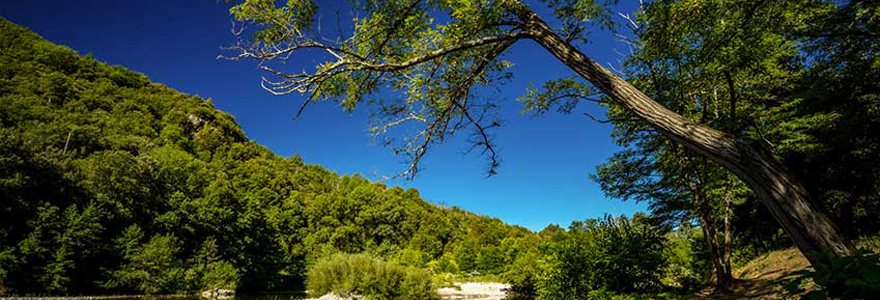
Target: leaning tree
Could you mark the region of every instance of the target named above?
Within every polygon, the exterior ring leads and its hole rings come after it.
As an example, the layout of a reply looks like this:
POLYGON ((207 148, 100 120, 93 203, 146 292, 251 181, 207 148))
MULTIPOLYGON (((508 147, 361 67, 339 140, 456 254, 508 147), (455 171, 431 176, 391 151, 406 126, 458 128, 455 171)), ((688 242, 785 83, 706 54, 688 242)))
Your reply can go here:
MULTIPOLYGON (((596 89, 608 99, 625 108, 671 140, 720 165, 736 175, 752 189, 799 248, 815 266, 820 266, 819 254, 826 250, 834 257, 847 255, 851 250, 830 219, 810 203, 811 196, 788 169, 759 142, 737 137, 684 117, 665 107, 585 55, 575 45, 591 27, 610 25, 610 16, 606 6, 593 0, 544 0, 562 26, 553 28, 527 5, 516 0, 354 0, 343 18, 336 11, 337 23, 321 20, 317 5, 309 0, 291 0, 281 3, 271 0, 246 0, 235 3, 230 12, 243 25, 234 31, 239 38, 237 45, 228 49, 236 54, 223 58, 256 60, 268 76, 261 79, 263 88, 276 95, 299 93, 309 95, 299 113, 310 103, 332 98, 351 111, 360 103, 377 106, 372 133, 382 134, 397 126, 420 126, 418 133, 400 142, 390 143, 396 153, 408 156, 410 167, 397 176, 413 177, 419 169, 419 162, 429 149, 462 129, 474 129, 475 146, 482 147, 489 160, 489 173, 494 173, 497 166, 496 152, 487 130, 498 125, 497 121, 487 118, 486 111, 497 104, 480 99, 475 88, 490 85, 508 76, 510 64, 501 57, 517 41, 532 40, 591 84, 583 93, 596 89), (294 54, 318 54, 327 59, 311 72, 296 73, 283 70, 283 63, 294 54), (399 97, 374 97, 396 92, 399 97), (340 24, 349 16, 351 21, 340 24)), ((577 79, 567 78, 558 83, 569 84, 577 79)))

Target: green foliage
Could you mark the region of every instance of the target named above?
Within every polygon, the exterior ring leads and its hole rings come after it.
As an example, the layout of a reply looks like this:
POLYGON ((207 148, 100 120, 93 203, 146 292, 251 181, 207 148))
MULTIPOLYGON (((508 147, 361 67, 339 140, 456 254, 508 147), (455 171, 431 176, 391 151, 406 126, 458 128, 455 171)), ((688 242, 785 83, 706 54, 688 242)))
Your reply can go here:
POLYGON ((535 115, 540 115, 549 111, 555 107, 558 112, 563 113, 571 113, 583 99, 595 96, 599 93, 592 87, 580 81, 575 77, 570 77, 544 83, 541 89, 537 89, 530 87, 525 95, 517 99, 524 104, 523 113, 529 112, 535 115))
MULTIPOLYGON (((617 32, 633 50, 622 67, 625 79, 658 103, 694 123, 658 131, 629 110, 636 104, 591 98, 596 91, 578 76, 553 80, 521 97, 527 111, 541 114, 554 108, 564 113, 572 112, 582 100, 592 100, 608 107, 608 121, 615 125, 612 137, 623 149, 598 168, 593 178, 611 198, 648 202, 653 214, 667 227, 698 223, 704 240, 691 251, 681 244, 673 245, 672 263, 681 270, 700 268, 702 262, 727 279, 732 265, 789 242, 781 237, 778 225, 746 185, 725 168, 705 159, 712 146, 690 151, 679 142, 667 139, 670 132, 687 132, 690 125, 708 126, 746 142, 763 144, 790 167, 809 194, 852 237, 880 231, 880 171, 878 139, 878 50, 879 7, 876 1, 749 1, 684 0, 680 1, 645 1, 631 18, 624 15, 629 32, 617 32)), ((478 133, 475 145, 490 157, 488 174, 494 174, 498 161, 487 130, 499 126, 499 121, 473 120, 472 115, 482 116, 497 103, 481 101, 479 87, 502 82, 511 75, 502 54, 525 33, 540 27, 528 6, 516 0, 419 1, 375 0, 353 8, 351 30, 339 36, 324 36, 313 28, 317 9, 310 2, 238 1, 231 14, 258 27, 252 43, 240 43, 233 59, 252 58, 278 78, 267 80, 278 94, 297 92, 310 95, 309 102, 333 98, 349 111, 362 103, 378 106, 373 132, 380 135, 401 124, 423 127, 414 137, 391 144, 395 153, 412 159, 412 168, 402 175, 413 176, 425 151, 463 128, 474 127, 478 133), (305 46, 331 51, 312 73, 286 74, 278 58, 299 53, 305 46), (402 94, 396 100, 370 99, 381 91, 402 94)), ((597 27, 614 28, 608 4, 616 1, 570 0, 542 0, 563 27, 553 29, 569 43, 585 40, 584 32, 597 27)), ((495 272, 512 263, 501 245, 468 239, 447 244, 461 272, 495 272)), ((352 251, 359 238, 349 227, 328 233, 337 247, 352 251)), ((409 264, 422 265, 423 250, 409 248, 400 259, 409 264)), ((674 280, 699 281, 703 276, 696 272, 674 280)))
POLYGON ((669 233, 665 236, 667 240, 664 249, 664 253, 667 263, 663 271, 663 277, 661 280, 664 285, 675 288, 678 292, 691 292, 699 289, 706 282, 711 275, 709 272, 711 268, 702 256, 704 249, 699 245, 703 245, 702 234, 699 233, 697 229, 684 227, 669 233))
MULTIPOLYGON (((145 244, 126 249, 125 262, 119 270, 114 271, 112 285, 132 286, 147 294, 172 293, 184 290, 182 285, 185 273, 182 262, 178 257, 181 251, 178 239, 172 235, 155 235, 145 244)), ((136 243, 139 238, 139 233, 126 232, 126 237, 122 238, 125 244, 136 243)))
POLYGON ((831 260, 825 253, 824 263, 829 267, 816 270, 809 270, 797 272, 795 277, 786 283, 786 290, 792 294, 802 294, 801 299, 810 300, 833 299, 849 299, 858 300, 877 299, 880 295, 880 254, 863 249, 859 249, 852 255, 831 260), (809 281, 817 287, 805 293, 805 287, 809 281))
MULTIPOLYGON (((322 11, 329 8, 316 1, 227 0, 234 4, 229 13, 246 24, 244 32, 237 34, 238 43, 227 58, 232 60, 249 59, 259 60, 272 75, 262 80, 275 87, 270 91, 275 94, 299 93, 309 95, 303 107, 313 102, 336 101, 342 109, 350 111, 365 104, 378 108, 372 114, 370 131, 375 135, 383 135, 397 128, 418 128, 415 134, 401 139, 387 139, 386 144, 396 154, 405 156, 412 161, 411 167, 399 176, 411 177, 419 171, 419 162, 430 147, 434 147, 461 130, 473 129, 478 133, 473 145, 486 149, 485 155, 489 156, 488 173, 493 175, 500 162, 487 131, 500 126, 501 122, 489 114, 498 106, 491 94, 483 92, 510 80, 512 64, 502 56, 514 42, 528 38, 531 34, 526 28, 533 25, 523 17, 528 10, 526 4, 512 0, 435 0, 421 1, 399 0, 372 0, 353 3, 347 15, 338 18, 351 20, 338 31, 332 32, 318 30, 322 11), (330 54, 315 56, 318 60, 313 71, 289 76, 280 61, 282 55, 314 55, 306 49, 324 49, 330 54), (384 97, 385 92, 397 93, 401 97, 384 97)), ((611 7, 617 0, 601 1, 548 0, 543 2, 564 23, 562 31, 569 39, 583 41, 591 25, 613 28, 611 7)), ((530 109, 541 110, 554 100, 544 98, 528 101, 530 109)))
POLYGON ((544 270, 543 257, 535 248, 535 251, 531 251, 518 257, 503 275, 504 280, 511 285, 511 292, 520 295, 529 296, 533 296, 537 295, 538 285, 544 270))
MULTIPOLYGON (((210 100, 184 95, 119 66, 109 66, 46 41, 20 27, 0 19, 0 289, 11 294, 46 293, 55 294, 192 292, 209 286, 257 290, 280 289, 335 253, 371 252, 392 263, 359 259, 365 269, 427 267, 435 271, 491 277, 500 273, 524 293, 535 293, 545 298, 575 297, 594 298, 652 290, 663 277, 683 285, 704 277, 698 272, 670 278, 669 273, 708 268, 699 257, 710 251, 689 238, 671 241, 665 253, 660 231, 639 221, 601 220, 576 224, 567 232, 556 226, 537 234, 455 208, 438 207, 421 200, 417 191, 386 187, 357 176, 339 176, 319 166, 305 164, 300 157, 282 158, 248 140, 230 115, 216 110, 210 100)), ((876 40, 878 7, 874 2, 787 1, 775 2, 690 0, 650 2, 636 18, 634 52, 626 65, 628 80, 658 102, 692 120, 738 136, 766 142, 791 167, 829 213, 853 236, 879 230, 878 129, 880 67, 876 40)), ((411 145, 433 145, 467 126, 480 127, 478 134, 500 123, 471 119, 494 107, 476 89, 508 80, 510 64, 500 54, 522 36, 513 1, 429 1, 369 0, 354 19, 349 37, 310 40, 318 6, 310 1, 239 0, 230 12, 239 20, 254 24, 253 43, 239 46, 271 69, 272 50, 319 41, 336 41, 328 58, 306 82, 316 83, 295 90, 312 94, 309 102, 335 98, 348 111, 363 103, 379 105, 374 133, 385 133, 391 125, 412 121, 427 126, 415 139, 403 140, 396 152, 418 158, 425 150, 411 145), (403 94, 394 100, 368 99, 385 89, 403 94), (443 56, 423 56, 442 50, 443 56)), ((779 245, 779 229, 742 183, 652 130, 617 103, 601 100, 615 126, 614 138, 624 149, 602 166, 594 177, 611 197, 649 202, 654 214, 668 226, 692 223, 700 214, 702 228, 719 227, 723 215, 731 217, 738 257, 744 259, 779 245), (729 194, 732 214, 721 203, 729 194)), ((523 97, 527 110, 542 113, 554 107, 568 113, 594 90, 574 77, 551 82, 523 97)), ((545 3, 555 12, 573 41, 581 37, 584 21, 610 26, 607 6, 596 1, 551 1, 545 3)), ((399 272, 381 278, 370 293, 385 293, 399 272)), ((703 238, 716 241, 720 234, 707 231, 703 238)), ((477 141, 477 146, 491 146, 489 138, 477 141)), ((490 173, 498 166, 493 155, 490 173)))
POLYGON ((607 293, 632 293, 657 291, 660 287, 660 277, 666 261, 663 255, 664 238, 660 232, 648 225, 624 217, 616 218, 608 216, 599 220, 589 220, 585 223, 575 222, 570 228, 568 238, 558 243, 553 243, 548 247, 546 261, 547 266, 537 289, 539 299, 601 299, 607 293))
POLYGON ((642 293, 655 293, 665 288, 661 281, 667 266, 667 241, 663 234, 663 230, 647 223, 643 216, 637 215, 632 218, 621 217, 615 218, 606 215, 603 219, 590 219, 583 222, 573 222, 567 232, 556 226, 549 226, 541 234, 519 239, 513 247, 517 253, 512 260, 502 278, 511 285, 511 290, 516 296, 533 297, 540 299, 638 299, 642 293))
MULTIPOLYGON (((783 2, 688 0, 648 2, 633 15, 629 42, 634 48, 624 65, 627 80, 654 100, 691 121, 761 144, 782 160, 808 190, 811 197, 839 226, 849 238, 875 234, 880 228, 877 224, 880 187, 876 160, 880 143, 876 136, 880 64, 878 36, 870 32, 878 27, 878 3, 868 1, 791 1, 783 2)), ((699 222, 706 243, 695 244, 697 259, 709 264, 710 269, 726 269, 723 251, 714 250, 723 248, 725 219, 729 220, 731 246, 729 258, 732 264, 742 263, 771 250, 790 245, 771 216, 753 193, 721 167, 686 149, 639 119, 620 104, 605 100, 609 119, 615 126, 612 136, 623 149, 599 167, 594 178, 608 195, 618 199, 647 202, 653 214, 672 226, 699 222)), ((555 91, 551 85, 542 92, 552 96, 555 91)))
POLYGON ((402 266, 394 262, 386 262, 378 258, 365 254, 343 254, 339 253, 331 256, 314 265, 308 272, 307 288, 312 297, 318 297, 330 292, 345 296, 356 295, 371 299, 400 299, 405 300, 440 299, 435 293, 430 274, 424 269, 402 266))
POLYGON ((201 280, 204 286, 211 288, 226 289, 234 289, 238 286, 239 278, 238 270, 231 263, 221 261, 217 262, 212 262, 205 266, 201 280))
POLYGON ((427 267, 436 273, 446 273, 453 274, 458 273, 460 269, 456 260, 452 255, 447 253, 439 258, 428 263, 427 267))
MULTIPOLYGON (((300 157, 283 158, 247 139, 231 115, 216 110, 210 100, 185 95, 148 80, 144 75, 102 63, 46 41, 32 33, 5 20, 0 20, 0 227, 0 286, 9 294, 188 293, 215 287, 254 291, 292 288, 305 277, 307 268, 334 252, 369 252, 398 263, 456 273, 502 273, 509 259, 500 242, 506 238, 518 238, 531 234, 526 230, 456 208, 440 207, 423 201, 416 190, 387 187, 358 176, 339 176, 319 166, 305 164, 300 157), (459 244, 480 249, 473 259, 452 255, 459 244)), ((268 1, 247 1, 257 6, 268 1)))

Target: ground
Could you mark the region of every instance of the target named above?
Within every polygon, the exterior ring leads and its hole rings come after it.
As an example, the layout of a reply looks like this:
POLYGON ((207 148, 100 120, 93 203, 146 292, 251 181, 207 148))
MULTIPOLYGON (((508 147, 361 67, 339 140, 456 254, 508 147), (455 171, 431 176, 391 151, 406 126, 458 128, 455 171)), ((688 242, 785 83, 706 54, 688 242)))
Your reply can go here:
POLYGON ((761 256, 742 267, 735 270, 734 275, 737 280, 730 294, 713 294, 710 288, 695 294, 679 298, 677 300, 707 299, 712 300, 783 299, 782 288, 777 282, 781 279, 788 277, 794 272, 810 268, 809 262, 796 248, 774 251, 761 256))

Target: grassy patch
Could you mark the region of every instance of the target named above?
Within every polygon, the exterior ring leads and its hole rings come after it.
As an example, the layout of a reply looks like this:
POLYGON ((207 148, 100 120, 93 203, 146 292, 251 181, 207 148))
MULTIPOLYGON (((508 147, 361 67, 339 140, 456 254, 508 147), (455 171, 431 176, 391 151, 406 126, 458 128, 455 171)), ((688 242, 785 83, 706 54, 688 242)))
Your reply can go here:
POLYGON ((394 262, 387 262, 375 257, 365 254, 351 254, 339 253, 319 262, 309 270, 307 284, 310 296, 317 297, 332 292, 343 296, 358 295, 370 299, 392 299, 409 300, 438 299, 432 283, 431 276, 427 270, 411 267, 402 266, 394 262))

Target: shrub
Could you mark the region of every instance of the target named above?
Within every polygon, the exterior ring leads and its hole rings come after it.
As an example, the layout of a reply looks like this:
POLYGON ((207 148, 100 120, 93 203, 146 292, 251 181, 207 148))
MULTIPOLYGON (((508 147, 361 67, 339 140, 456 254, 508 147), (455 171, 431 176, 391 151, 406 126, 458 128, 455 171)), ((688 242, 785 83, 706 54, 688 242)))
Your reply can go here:
POLYGON ((664 269, 662 281, 664 285, 673 288, 678 292, 685 293, 692 292, 702 287, 703 283, 708 281, 710 267, 701 254, 703 246, 700 240, 702 236, 695 228, 687 228, 672 232, 666 235, 667 241, 665 247, 664 253, 667 263, 664 269))
POLYGON ((202 278, 203 288, 236 289, 238 286, 239 276, 238 269, 236 268, 230 263, 223 261, 209 263, 204 271, 202 278))
POLYGON ((860 249, 851 255, 831 260, 826 252, 823 259, 827 266, 816 271, 804 271, 796 272, 797 276, 785 286, 790 294, 803 294, 802 299, 814 300, 825 299, 880 299, 880 255, 876 254, 864 249, 860 249), (818 289, 803 293, 807 290, 804 287, 806 281, 812 281, 818 289))
POLYGON ((510 291, 518 295, 525 296, 532 296, 536 295, 538 281, 541 274, 540 254, 536 251, 532 251, 519 256, 503 275, 504 280, 511 285, 510 291))
POLYGON ((648 225, 629 220, 625 217, 613 218, 607 215, 604 219, 592 221, 586 224, 575 223, 565 239, 550 244, 546 251, 546 266, 542 276, 537 285, 538 299, 603 299, 609 294, 628 294, 653 291, 660 287, 660 277, 666 261, 664 254, 664 238, 659 231, 648 225))
POLYGON ((446 253, 439 258, 428 263, 427 266, 430 269, 435 273, 457 273, 459 270, 458 264, 456 263, 455 258, 451 253, 446 253))
MULTIPOLYGON (((174 293, 184 289, 186 283, 184 279, 185 273, 182 262, 176 257, 180 251, 180 243, 174 235, 155 235, 145 244, 129 248, 126 252, 127 263, 122 268, 111 273, 114 278, 105 284, 109 287, 132 288, 142 293, 151 294, 174 293)), ((136 241, 141 234, 139 228, 133 226, 128 229, 123 240, 136 241)))
POLYGON ((316 297, 332 292, 343 296, 358 295, 370 299, 396 299, 405 300, 438 299, 431 282, 431 277, 428 271, 418 268, 402 266, 394 262, 387 262, 366 254, 355 254, 337 253, 317 263, 308 271, 307 288, 311 296, 316 297))

